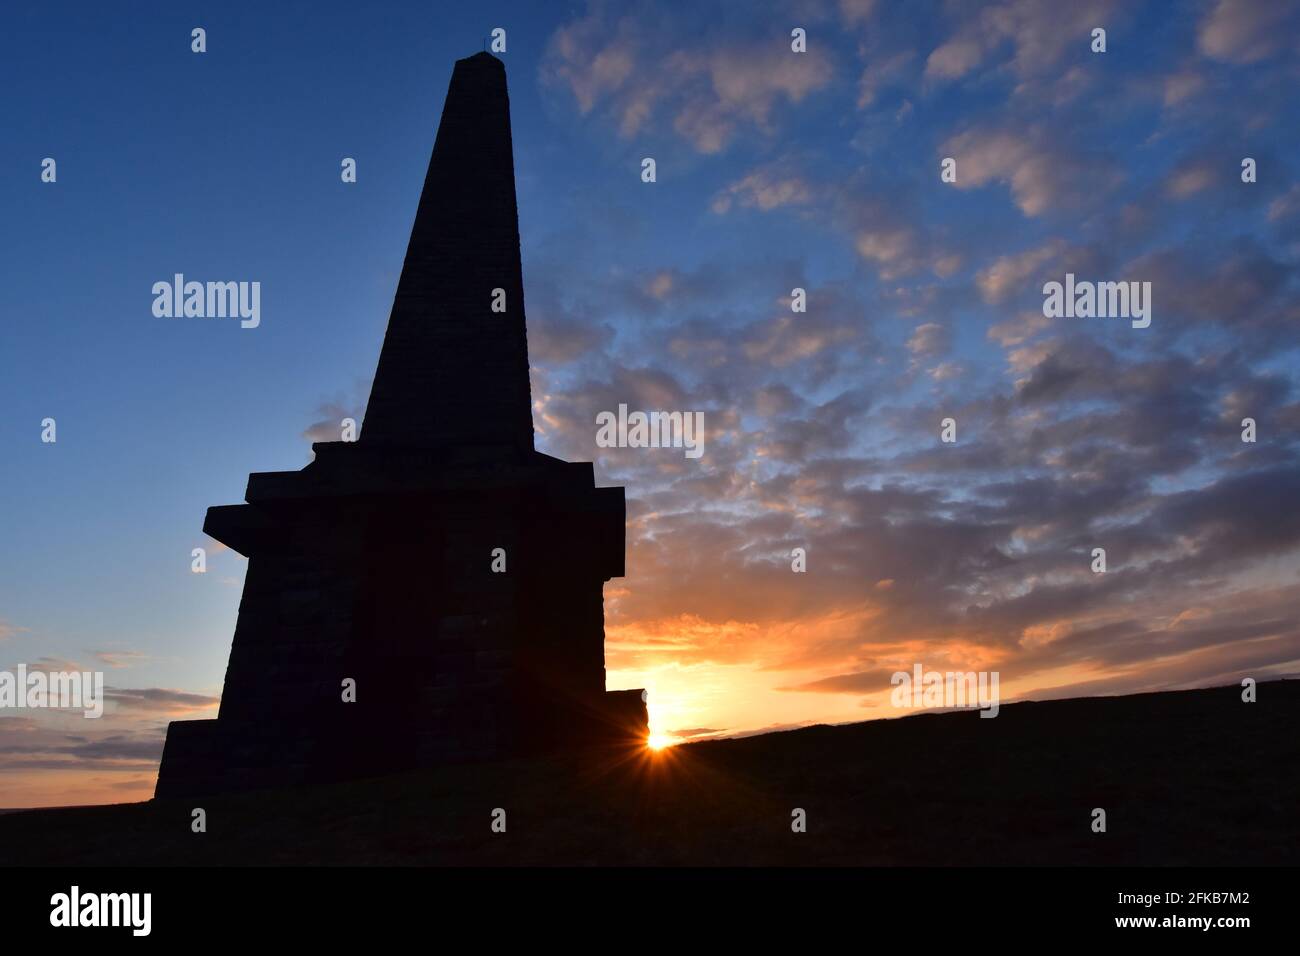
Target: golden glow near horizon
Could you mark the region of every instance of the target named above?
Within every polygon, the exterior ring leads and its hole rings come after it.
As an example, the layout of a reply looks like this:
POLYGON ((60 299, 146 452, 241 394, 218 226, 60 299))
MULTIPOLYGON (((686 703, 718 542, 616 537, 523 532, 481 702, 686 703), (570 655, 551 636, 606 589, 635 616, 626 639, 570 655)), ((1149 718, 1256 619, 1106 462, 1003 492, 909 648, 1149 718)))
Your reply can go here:
MULTIPOLYGON (((928 708, 894 706, 891 699, 892 686, 882 676, 879 689, 849 686, 840 693, 805 689, 811 684, 837 672, 853 671, 854 662, 789 669, 767 668, 748 663, 656 661, 644 657, 623 668, 609 667, 609 687, 646 687, 650 730, 644 746, 654 753, 691 741, 795 728, 818 723, 834 724, 902 717, 928 708)), ((1000 670, 1000 700, 1005 703, 1039 694, 1051 697, 1055 688, 1077 686, 1105 679, 1105 671, 1082 665, 1038 671, 1027 678, 1010 673, 1001 662, 966 645, 909 645, 900 641, 886 665, 908 673, 917 661, 930 670, 1000 670)))

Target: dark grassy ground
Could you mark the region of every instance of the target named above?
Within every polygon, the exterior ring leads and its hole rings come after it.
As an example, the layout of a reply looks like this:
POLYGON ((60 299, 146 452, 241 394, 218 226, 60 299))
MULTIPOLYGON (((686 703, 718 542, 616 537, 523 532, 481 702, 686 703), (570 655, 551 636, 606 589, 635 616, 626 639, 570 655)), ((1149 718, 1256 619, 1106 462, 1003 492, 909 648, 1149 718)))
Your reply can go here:
POLYGON ((252 864, 848 864, 887 865, 984 864, 1300 864, 1300 681, 1260 684, 1258 703, 1242 704, 1238 688, 1006 705, 995 720, 967 712, 806 729, 583 762, 575 758, 458 767, 347 784, 180 801, 27 812, 0 816, 0 865, 252 864), (208 833, 192 834, 189 813, 195 805, 208 810, 208 833), (1089 827, 1094 806, 1108 811, 1108 833, 1095 835, 1089 827), (807 810, 807 833, 791 833, 791 809, 807 810), (507 833, 491 833, 491 811, 506 808, 507 833))

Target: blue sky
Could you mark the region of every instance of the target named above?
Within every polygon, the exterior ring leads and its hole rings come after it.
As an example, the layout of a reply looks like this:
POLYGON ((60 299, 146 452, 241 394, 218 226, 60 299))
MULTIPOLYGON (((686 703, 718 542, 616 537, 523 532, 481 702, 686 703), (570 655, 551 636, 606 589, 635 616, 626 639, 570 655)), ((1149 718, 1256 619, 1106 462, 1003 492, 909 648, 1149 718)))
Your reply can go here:
POLYGON ((0 805, 148 796, 167 718, 204 715, 220 693, 245 564, 200 534, 207 506, 241 501, 248 472, 300 468, 345 415, 361 418, 452 65, 505 27, 538 448, 597 465, 599 481, 628 488, 629 576, 605 587, 611 686, 651 686, 661 730, 684 738, 814 721, 881 717, 888 672, 913 662, 1002 668, 1004 693, 1051 695, 1157 689, 1293 671, 1300 652, 1297 621, 1297 260, 1300 242, 1293 93, 1300 73, 1294 5, 1223 0, 1179 3, 798 1, 789 3, 249 4, 50 4, 14 11, 0 44, 6 292, 0 347, 4 503, 0 522, 0 665, 70 662, 104 669, 121 695, 100 727, 0 716, 0 805), (594 445, 594 414, 618 406, 705 411, 709 440, 702 460, 594 445), (1151 281, 1154 321, 1043 319, 1041 285, 1070 271, 1086 279, 1151 281), (179 271, 191 279, 260 281, 262 323, 153 317, 151 285, 179 271), (1101 542, 1115 570, 1095 580, 1085 555, 1101 542), (190 549, 210 548, 209 573, 190 574, 190 549), (792 576, 787 555, 806 546, 811 573, 792 576), (942 417, 957 418, 958 444, 937 443, 942 417), (1243 415, 1259 421, 1259 443, 1239 442, 1243 415), (808 289, 808 313, 790 313, 793 287, 808 289), (807 29, 808 53, 790 52, 791 28, 807 29), (358 183, 340 182, 341 158, 357 159, 358 183), (939 181, 943 157, 957 158, 957 183, 939 181), (1258 182, 1240 182, 1241 158, 1257 160, 1258 182), (58 443, 40 443, 44 417, 57 419, 58 443), (193 27, 207 29, 207 53, 190 52, 193 27), (44 157, 57 160, 57 183, 39 181, 44 157), (645 156, 657 160, 657 183, 639 180, 645 156), (1089 49, 1096 26, 1108 30, 1105 54, 1089 49))

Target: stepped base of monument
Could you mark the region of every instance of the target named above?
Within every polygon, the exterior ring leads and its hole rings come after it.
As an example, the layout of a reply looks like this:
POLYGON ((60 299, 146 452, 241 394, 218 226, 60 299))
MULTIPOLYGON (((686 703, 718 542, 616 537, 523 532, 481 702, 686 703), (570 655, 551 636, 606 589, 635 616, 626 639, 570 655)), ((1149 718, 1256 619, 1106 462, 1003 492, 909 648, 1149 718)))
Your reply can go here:
POLYGON ((645 747, 648 736, 648 714, 641 689, 606 692, 598 713, 586 710, 580 727, 569 726, 562 739, 537 740, 515 747, 486 746, 476 749, 459 745, 451 749, 437 746, 437 729, 427 730, 428 745, 410 749, 403 759, 394 759, 392 747, 363 733, 342 734, 337 726, 293 737, 288 747, 284 735, 268 735, 265 728, 246 726, 219 719, 172 721, 169 725, 154 798, 164 799, 322 783, 385 775, 444 764, 477 762, 563 751, 633 750, 645 747))

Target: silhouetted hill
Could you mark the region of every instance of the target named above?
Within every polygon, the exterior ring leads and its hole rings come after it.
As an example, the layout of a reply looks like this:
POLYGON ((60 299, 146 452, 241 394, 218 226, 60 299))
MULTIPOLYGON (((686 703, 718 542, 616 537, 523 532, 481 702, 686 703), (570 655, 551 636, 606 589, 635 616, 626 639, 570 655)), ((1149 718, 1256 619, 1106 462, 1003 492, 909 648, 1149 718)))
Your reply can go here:
POLYGON ((964 712, 812 728, 601 759, 598 765, 574 757, 459 767, 346 784, 179 801, 26 812, 0 816, 0 864, 577 864, 1295 864, 1300 861, 1300 681, 1260 684, 1258 703, 1243 704, 1239 687, 1006 705, 995 720, 964 712), (208 833, 191 833, 190 811, 197 804, 208 811, 208 833), (490 815, 497 806, 507 810, 507 833, 493 834, 490 815), (1107 810, 1108 833, 1090 831, 1092 808, 1107 810), (807 833, 791 833, 791 809, 807 810, 807 833))

